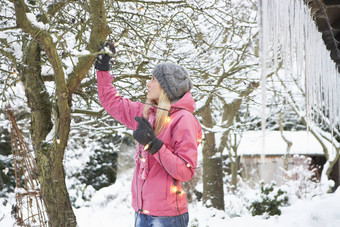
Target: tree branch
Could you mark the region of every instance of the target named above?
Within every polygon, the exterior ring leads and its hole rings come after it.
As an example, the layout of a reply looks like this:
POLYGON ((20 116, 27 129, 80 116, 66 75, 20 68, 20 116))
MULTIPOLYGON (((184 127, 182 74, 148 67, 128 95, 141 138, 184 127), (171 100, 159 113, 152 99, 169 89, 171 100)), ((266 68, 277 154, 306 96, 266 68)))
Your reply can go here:
POLYGON ((57 104, 56 132, 58 135, 61 141, 58 147, 60 150, 58 158, 63 160, 64 149, 66 146, 69 131, 70 123, 70 115, 69 94, 68 89, 66 85, 65 77, 63 69, 60 58, 57 52, 56 46, 54 45, 53 40, 51 36, 47 31, 36 26, 31 23, 28 19, 26 13, 27 6, 23 0, 18 0, 14 2, 17 25, 25 32, 29 34, 36 40, 42 44, 54 71, 54 76, 56 88, 57 104))
POLYGON ((133 2, 147 4, 160 5, 158 4, 164 5, 169 4, 173 4, 186 3, 186 1, 159 1, 161 2, 153 1, 147 1, 131 0, 117 0, 117 2, 133 2))
POLYGON ((233 102, 229 104, 225 104, 224 110, 222 118, 222 122, 228 121, 227 122, 226 127, 227 129, 223 134, 218 150, 219 152, 223 152, 223 151, 227 144, 227 140, 229 135, 230 130, 228 128, 233 125, 234 121, 234 119, 236 116, 239 110, 242 103, 242 97, 245 97, 250 95, 254 90, 258 88, 259 84, 258 82, 251 82, 245 90, 240 93, 239 98, 233 100, 233 102))
POLYGON ((82 114, 90 116, 99 117, 101 117, 103 113, 106 110, 102 109, 101 111, 92 111, 79 109, 75 109, 71 112, 74 114, 82 114))
MULTIPOLYGON (((101 44, 105 42, 106 39, 110 32, 110 30, 107 24, 106 17, 105 9, 103 0, 98 1, 96 0, 90 0, 90 19, 92 22, 91 30, 90 39, 89 43, 86 48, 88 50, 92 53, 98 51, 101 44)), ((68 84, 68 88, 71 94, 77 89, 91 67, 96 57, 95 55, 87 55, 80 58, 78 63, 71 74, 69 76, 68 84)))

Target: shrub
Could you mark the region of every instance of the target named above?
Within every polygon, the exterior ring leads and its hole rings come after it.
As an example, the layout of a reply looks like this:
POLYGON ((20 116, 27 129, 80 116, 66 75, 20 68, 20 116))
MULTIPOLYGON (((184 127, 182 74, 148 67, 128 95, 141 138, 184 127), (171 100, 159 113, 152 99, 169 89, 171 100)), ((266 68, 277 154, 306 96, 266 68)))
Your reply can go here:
POLYGON ((293 163, 293 166, 287 170, 283 169, 284 175, 284 184, 289 190, 289 194, 290 198, 294 196, 299 199, 310 199, 315 196, 320 195, 324 193, 322 184, 318 175, 320 171, 320 167, 316 165, 312 165, 312 160, 310 157, 306 157, 302 155, 294 155, 292 159, 293 163))
POLYGON ((282 214, 281 213, 280 207, 283 206, 288 205, 288 199, 287 192, 282 190, 277 187, 276 187, 275 183, 271 183, 270 185, 265 185, 262 181, 261 186, 261 190, 260 195, 259 195, 257 200, 251 202, 250 209, 251 213, 253 216, 266 214, 270 216, 278 215, 282 214))

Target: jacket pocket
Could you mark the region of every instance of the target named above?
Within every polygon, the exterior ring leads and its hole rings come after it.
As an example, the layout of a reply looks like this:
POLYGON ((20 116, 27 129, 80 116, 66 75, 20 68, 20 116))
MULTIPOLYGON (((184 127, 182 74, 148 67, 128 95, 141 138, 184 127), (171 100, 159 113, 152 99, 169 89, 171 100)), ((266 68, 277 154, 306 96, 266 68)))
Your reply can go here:
POLYGON ((155 167, 157 166, 153 166, 150 171, 143 187, 143 198, 147 199, 148 198, 157 203, 157 202, 167 200, 168 190, 167 192, 168 182, 168 175, 163 169, 157 168, 155 167))

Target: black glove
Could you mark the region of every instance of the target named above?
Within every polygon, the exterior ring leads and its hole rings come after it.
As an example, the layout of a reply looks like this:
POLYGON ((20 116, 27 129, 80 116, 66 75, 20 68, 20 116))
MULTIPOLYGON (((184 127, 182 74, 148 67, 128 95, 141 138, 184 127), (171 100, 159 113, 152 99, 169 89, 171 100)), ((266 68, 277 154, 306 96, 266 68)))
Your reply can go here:
MULTIPOLYGON (((108 71, 110 67, 110 61, 112 57, 110 53, 110 55, 105 53, 106 54, 99 54, 95 62, 95 69, 103 71, 108 71)), ((100 51, 107 49, 104 47, 109 47, 109 49, 110 50, 106 52, 110 52, 109 51, 112 53, 112 55, 116 53, 116 51, 113 43, 108 41, 109 42, 105 42, 102 46, 101 44, 100 51)))
POLYGON ((151 125, 146 118, 135 117, 135 119, 138 123, 139 124, 137 128, 133 133, 133 136, 136 141, 140 144, 145 145, 144 149, 148 151, 151 155, 155 154, 161 148, 163 144, 163 142, 156 137, 154 133, 154 131, 151 125))

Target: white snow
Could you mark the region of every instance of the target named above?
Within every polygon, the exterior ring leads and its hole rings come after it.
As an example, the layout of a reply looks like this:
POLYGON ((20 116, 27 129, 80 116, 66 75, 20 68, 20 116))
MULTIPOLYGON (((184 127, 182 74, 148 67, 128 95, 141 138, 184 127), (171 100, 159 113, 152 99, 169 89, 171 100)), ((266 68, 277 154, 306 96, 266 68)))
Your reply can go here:
MULTIPOLYGON (((283 134, 288 140, 292 142, 292 146, 289 154, 312 155, 310 154, 319 155, 324 155, 323 150, 319 142, 315 138, 312 134, 306 131, 284 131, 283 134)), ((240 144, 238 148, 238 155, 258 155, 262 154, 262 131, 248 131, 243 133, 242 138, 240 144)), ((285 155, 287 148, 287 143, 283 139, 281 135, 280 131, 266 131, 265 136, 266 143, 265 144, 265 155, 285 155)), ((330 149, 332 147, 331 144, 326 141, 324 142, 329 145, 330 149)))
MULTIPOLYGON (((282 215, 272 217, 269 219, 265 219, 261 216, 254 217, 249 214, 239 217, 230 218, 226 212, 204 207, 201 202, 189 205, 190 227, 198 222, 198 226, 220 227, 224 226, 243 227, 253 226, 270 227, 285 227, 289 226, 300 227, 320 227, 321 225, 325 227, 335 227, 340 226, 340 216, 338 212, 340 209, 340 203, 334 201, 340 201, 340 190, 337 190, 334 194, 330 194, 316 197, 311 200, 299 200, 291 206, 282 208, 282 215)), ((129 179, 132 175, 131 171, 131 176, 125 175, 120 177, 114 185, 104 188, 97 192, 92 199, 89 207, 83 207, 75 210, 79 227, 87 227, 94 226, 98 227, 115 226, 134 226, 134 212, 130 206, 131 199, 130 192, 130 183, 129 179)), ((238 199, 233 197, 229 204, 236 204, 238 199)))
MULTIPOLYGON (((340 201, 340 191, 339 189, 334 193, 315 197, 310 200, 298 200, 289 207, 283 207, 281 216, 275 216, 265 220, 262 216, 252 216, 248 214, 232 218, 226 212, 204 207, 200 201, 189 205, 189 226, 194 226, 195 223, 203 227, 221 227, 225 226, 242 227, 246 227, 250 226, 255 227, 259 226, 264 227, 285 227, 289 226, 300 227, 335 227, 340 226, 340 217, 339 213, 340 207, 340 203, 334 201, 340 201)), ((117 183, 109 187, 101 189, 93 196, 89 207, 83 207, 75 210, 79 227, 87 227, 94 226, 98 227, 115 226, 134 226, 134 212, 130 205, 131 201, 130 188, 130 182, 132 175, 132 171, 128 171, 117 178, 117 183)), ((231 195, 225 195, 226 204, 233 205, 237 205, 239 198, 231 195)))
POLYGON ((49 29, 49 25, 47 24, 41 23, 43 22, 38 22, 35 15, 32 13, 26 13, 27 19, 35 26, 39 28, 44 30, 48 30, 49 29))
MULTIPOLYGON (((285 227, 289 226, 298 227, 336 227, 340 226, 340 217, 339 213, 340 207, 340 189, 331 194, 323 194, 315 196, 310 199, 295 199, 290 206, 281 208, 282 214, 279 216, 273 216, 268 219, 263 216, 252 216, 245 207, 245 198, 251 199, 255 198, 254 190, 247 187, 243 187, 243 196, 230 194, 225 191, 225 212, 211 208, 207 208, 200 202, 195 202, 189 205, 189 227, 193 226, 210 227, 222 227, 226 226, 241 227, 285 227)), ((131 206, 131 195, 130 188, 133 169, 129 169, 119 174, 116 183, 110 186, 94 192, 90 201, 85 205, 79 208, 74 208, 79 227, 100 227, 119 226, 134 227, 134 212, 131 206)), ((3 198, 0 199, 0 226, 13 226, 15 221, 10 214, 12 204, 16 204, 13 196, 6 200, 3 198)), ((195 189, 202 190, 201 183, 195 189)))

